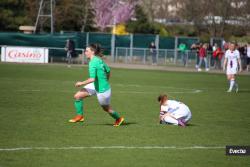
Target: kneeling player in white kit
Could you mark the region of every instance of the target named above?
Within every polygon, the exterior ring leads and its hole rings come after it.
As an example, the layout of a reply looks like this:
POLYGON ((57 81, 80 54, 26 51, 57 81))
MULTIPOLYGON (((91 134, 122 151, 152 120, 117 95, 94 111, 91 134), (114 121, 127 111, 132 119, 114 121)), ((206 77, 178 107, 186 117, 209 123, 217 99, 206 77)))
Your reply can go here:
POLYGON ((191 112, 188 107, 184 103, 173 100, 169 100, 167 96, 168 95, 160 95, 158 98, 158 100, 160 104, 160 124, 169 124, 178 125, 184 127, 185 127, 188 121, 190 121, 190 120, 192 116, 191 112))
POLYGON ((233 88, 235 88, 235 91, 238 92, 239 87, 235 80, 236 80, 235 74, 236 75, 238 71, 241 72, 242 70, 240 55, 239 51, 236 49, 235 44, 231 43, 229 46, 229 48, 226 52, 225 54, 225 58, 223 66, 223 70, 227 70, 226 71, 227 78, 229 82, 229 88, 227 92, 232 92, 233 88))

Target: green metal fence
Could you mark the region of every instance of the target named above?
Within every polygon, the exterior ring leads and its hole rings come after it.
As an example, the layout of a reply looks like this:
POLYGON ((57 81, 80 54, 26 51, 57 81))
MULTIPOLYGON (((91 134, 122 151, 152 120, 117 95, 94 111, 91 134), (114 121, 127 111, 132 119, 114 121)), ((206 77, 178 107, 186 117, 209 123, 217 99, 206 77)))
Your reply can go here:
MULTIPOLYGON (((123 35, 119 36, 106 33, 81 33, 77 32, 69 33, 40 34, 29 34, 6 32, 0 32, 0 45, 19 46, 31 46, 46 47, 50 48, 49 52, 49 56, 58 57, 65 57, 66 55, 64 48, 66 43, 66 40, 69 39, 73 40, 78 53, 80 54, 83 49, 90 43, 100 43, 104 50, 104 54, 114 56, 115 48, 120 47, 126 47, 131 49, 134 48, 148 48, 151 42, 155 42, 157 49, 176 49, 179 43, 184 42, 189 48, 193 43, 197 43, 199 40, 198 38, 180 37, 159 37, 159 35, 145 34, 139 34, 123 35), (62 48, 60 49, 52 49, 54 48, 62 48)), ((132 52, 129 54, 133 54, 132 52)))

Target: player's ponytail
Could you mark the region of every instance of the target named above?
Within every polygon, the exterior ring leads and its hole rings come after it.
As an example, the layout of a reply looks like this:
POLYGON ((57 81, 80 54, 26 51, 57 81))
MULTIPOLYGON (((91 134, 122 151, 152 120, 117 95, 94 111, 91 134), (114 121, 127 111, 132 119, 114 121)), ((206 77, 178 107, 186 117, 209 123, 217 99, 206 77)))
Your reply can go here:
POLYGON ((94 51, 95 55, 101 57, 103 57, 102 50, 100 44, 96 44, 98 43, 94 44, 90 44, 88 47, 93 51, 94 51))
POLYGON ((169 97, 165 94, 161 94, 163 95, 159 95, 157 99, 158 101, 158 103, 159 101, 161 106, 168 98, 169 97))

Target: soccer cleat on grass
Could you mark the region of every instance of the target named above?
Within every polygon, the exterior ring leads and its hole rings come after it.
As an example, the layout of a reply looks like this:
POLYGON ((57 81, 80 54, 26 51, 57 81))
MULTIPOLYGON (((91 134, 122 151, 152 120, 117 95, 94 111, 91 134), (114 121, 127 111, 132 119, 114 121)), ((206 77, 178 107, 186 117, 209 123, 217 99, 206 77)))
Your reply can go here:
POLYGON ((233 91, 229 89, 229 90, 226 91, 229 93, 231 93, 233 91))
POLYGON ((120 118, 116 120, 113 126, 116 127, 120 126, 124 121, 124 119, 125 118, 121 117, 120 118))
POLYGON ((185 123, 182 119, 178 119, 178 125, 182 127, 186 127, 185 123))
POLYGON ((80 115, 78 115, 68 121, 71 123, 82 122, 84 121, 84 117, 80 115))

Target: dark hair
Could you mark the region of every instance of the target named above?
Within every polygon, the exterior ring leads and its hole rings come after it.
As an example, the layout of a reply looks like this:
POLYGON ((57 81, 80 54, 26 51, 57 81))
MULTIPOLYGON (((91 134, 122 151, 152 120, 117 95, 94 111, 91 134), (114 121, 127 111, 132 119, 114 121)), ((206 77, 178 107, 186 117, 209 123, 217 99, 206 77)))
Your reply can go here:
POLYGON ((93 51, 94 51, 95 55, 100 56, 98 57, 103 57, 102 50, 100 44, 96 44, 98 43, 94 44, 90 44, 88 47, 93 51))
POLYGON ((159 95, 157 99, 158 101, 159 103, 160 101, 161 106, 165 101, 166 99, 167 101, 168 97, 166 94, 162 94, 160 95, 159 95))

